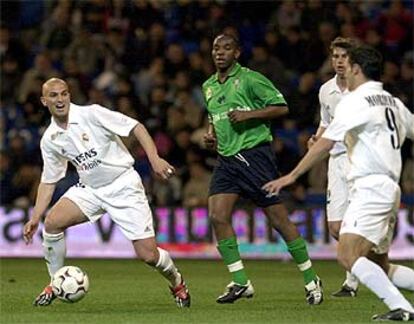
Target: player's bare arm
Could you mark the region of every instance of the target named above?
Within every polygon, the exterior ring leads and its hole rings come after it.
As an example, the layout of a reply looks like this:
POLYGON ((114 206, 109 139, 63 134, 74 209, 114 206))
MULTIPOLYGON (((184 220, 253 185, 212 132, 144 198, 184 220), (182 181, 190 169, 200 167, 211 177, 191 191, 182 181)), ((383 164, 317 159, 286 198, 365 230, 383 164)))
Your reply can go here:
POLYGON ((288 107, 284 105, 282 106, 268 106, 262 109, 252 110, 250 111, 234 110, 228 113, 228 116, 231 122, 236 123, 245 121, 251 119, 263 119, 268 120, 277 118, 287 114, 288 112, 288 107))
POLYGON ((215 150, 216 149, 217 141, 215 133, 214 126, 210 123, 208 127, 207 133, 205 133, 203 137, 204 143, 207 149, 215 150))
POLYGON ((31 219, 24 225, 23 233, 23 237, 27 245, 32 242, 33 237, 37 230, 41 219, 44 213, 48 207, 51 201, 54 191, 55 191, 56 183, 40 183, 38 189, 36 201, 31 219))
POLYGON ((328 156, 330 150, 333 146, 335 142, 324 138, 321 138, 316 142, 293 170, 287 175, 278 179, 269 182, 265 184, 262 188, 270 193, 278 194, 281 189, 295 182, 300 176, 306 172, 315 164, 319 161, 322 160, 328 156))
POLYGON ((308 141, 307 144, 308 149, 310 149, 316 142, 322 136, 326 129, 325 127, 320 126, 317 130, 316 134, 311 135, 311 136, 308 141))
POLYGON ((152 168, 156 175, 164 179, 170 178, 175 172, 175 168, 163 159, 159 157, 157 149, 153 140, 144 125, 138 122, 133 131, 134 135, 142 146, 147 155, 152 167, 152 168))

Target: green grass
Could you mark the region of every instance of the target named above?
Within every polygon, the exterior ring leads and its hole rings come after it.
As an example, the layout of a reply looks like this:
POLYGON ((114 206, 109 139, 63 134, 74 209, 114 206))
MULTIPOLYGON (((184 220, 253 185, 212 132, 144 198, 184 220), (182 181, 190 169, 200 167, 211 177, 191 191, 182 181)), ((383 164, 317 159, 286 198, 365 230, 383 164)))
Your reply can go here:
MULTIPOLYGON (((325 302, 321 305, 311 307, 305 303, 302 278, 293 263, 276 261, 244 261, 256 291, 254 299, 243 299, 232 305, 220 305, 215 303, 215 299, 230 279, 221 261, 178 260, 177 264, 183 272, 190 287, 192 298, 192 308, 183 310, 177 308, 168 292, 166 282, 155 272, 140 262, 132 260, 69 260, 65 263, 79 266, 88 273, 91 284, 89 294, 77 304, 66 304, 56 300, 50 307, 32 307, 32 301, 48 280, 44 263, 39 259, 1 259, 1 290, 0 323, 109 323, 113 324, 124 323, 336 323, 368 323, 373 314, 387 311, 386 306, 364 287, 360 288, 358 297, 354 299, 337 299, 330 297, 330 293, 339 287, 343 279, 343 272, 334 261, 317 261, 313 263, 323 281, 325 290, 325 302)), ((414 296, 406 294, 412 302, 414 296)))

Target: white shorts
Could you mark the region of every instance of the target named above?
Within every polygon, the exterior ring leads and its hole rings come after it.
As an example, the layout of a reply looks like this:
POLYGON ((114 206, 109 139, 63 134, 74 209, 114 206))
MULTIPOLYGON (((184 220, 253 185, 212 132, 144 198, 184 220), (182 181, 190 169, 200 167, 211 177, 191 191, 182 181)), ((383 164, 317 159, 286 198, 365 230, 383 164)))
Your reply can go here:
POLYGON ((349 233, 357 234, 374 243, 375 247, 373 251, 380 254, 387 253, 391 244, 399 205, 401 192, 398 184, 386 175, 371 175, 355 180, 350 189, 350 203, 341 225, 340 234, 349 233))
POLYGON ((349 168, 349 161, 346 153, 329 157, 328 170, 328 176, 327 199, 327 205, 326 209, 327 217, 328 222, 337 221, 342 221, 347 208, 348 207, 349 185, 346 178, 349 168))
POLYGON ((93 188, 83 185, 74 185, 62 196, 74 202, 91 222, 96 222, 106 211, 113 221, 118 225, 125 236, 130 240, 144 239, 155 236, 154 232, 152 215, 141 179, 135 170, 130 169, 114 180, 111 184, 98 188, 93 188))

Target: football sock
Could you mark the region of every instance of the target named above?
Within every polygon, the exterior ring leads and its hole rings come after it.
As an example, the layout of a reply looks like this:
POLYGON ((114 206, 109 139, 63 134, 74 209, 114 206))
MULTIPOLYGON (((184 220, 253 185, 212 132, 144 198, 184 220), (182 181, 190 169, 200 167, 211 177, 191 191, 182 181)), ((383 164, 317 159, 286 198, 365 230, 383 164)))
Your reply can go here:
POLYGON ((414 309, 406 299, 392 283, 381 267, 364 257, 361 257, 357 259, 352 267, 351 271, 359 280, 362 283, 366 286, 373 292, 388 306, 391 311, 399 308, 412 312, 414 311, 414 309))
POLYGON ((408 267, 400 265, 392 264, 390 264, 388 275, 388 276, 392 282, 396 287, 414 291, 414 270, 408 267))
POLYGON ((351 288, 355 290, 357 290, 359 282, 358 283, 358 278, 348 271, 346 273, 346 279, 343 284, 344 285, 346 285, 351 288))
POLYGON ((46 262, 47 267, 50 275, 52 277, 56 271, 63 267, 66 254, 66 244, 63 232, 56 234, 52 234, 48 233, 43 229, 43 251, 46 262))
POLYGON ((182 281, 181 275, 175 265, 171 258, 169 253, 165 250, 162 249, 158 247, 159 257, 159 259, 155 267, 160 274, 170 283, 172 287, 176 287, 177 285, 181 284, 181 279, 182 281))
POLYGON ((232 276, 232 281, 240 285, 245 285, 249 282, 239 253, 238 247, 237 240, 235 236, 226 239, 220 240, 217 247, 220 254, 223 260, 232 276))
POLYGON ((302 273, 304 277, 305 285, 312 281, 312 280, 316 279, 316 273, 312 267, 311 259, 310 261, 305 243, 304 238, 300 237, 296 239, 287 243, 288 250, 296 263, 299 269, 302 273))

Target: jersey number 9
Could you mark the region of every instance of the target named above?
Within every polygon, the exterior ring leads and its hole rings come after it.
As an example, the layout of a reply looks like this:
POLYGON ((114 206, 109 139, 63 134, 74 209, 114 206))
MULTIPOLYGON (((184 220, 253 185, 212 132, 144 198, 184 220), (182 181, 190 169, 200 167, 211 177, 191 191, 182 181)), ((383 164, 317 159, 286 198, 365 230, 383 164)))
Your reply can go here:
POLYGON ((385 116, 387 121, 387 125, 391 132, 390 138, 393 149, 400 149, 401 145, 400 144, 399 131, 396 122, 394 113, 392 109, 388 107, 386 107, 385 112, 385 116))

